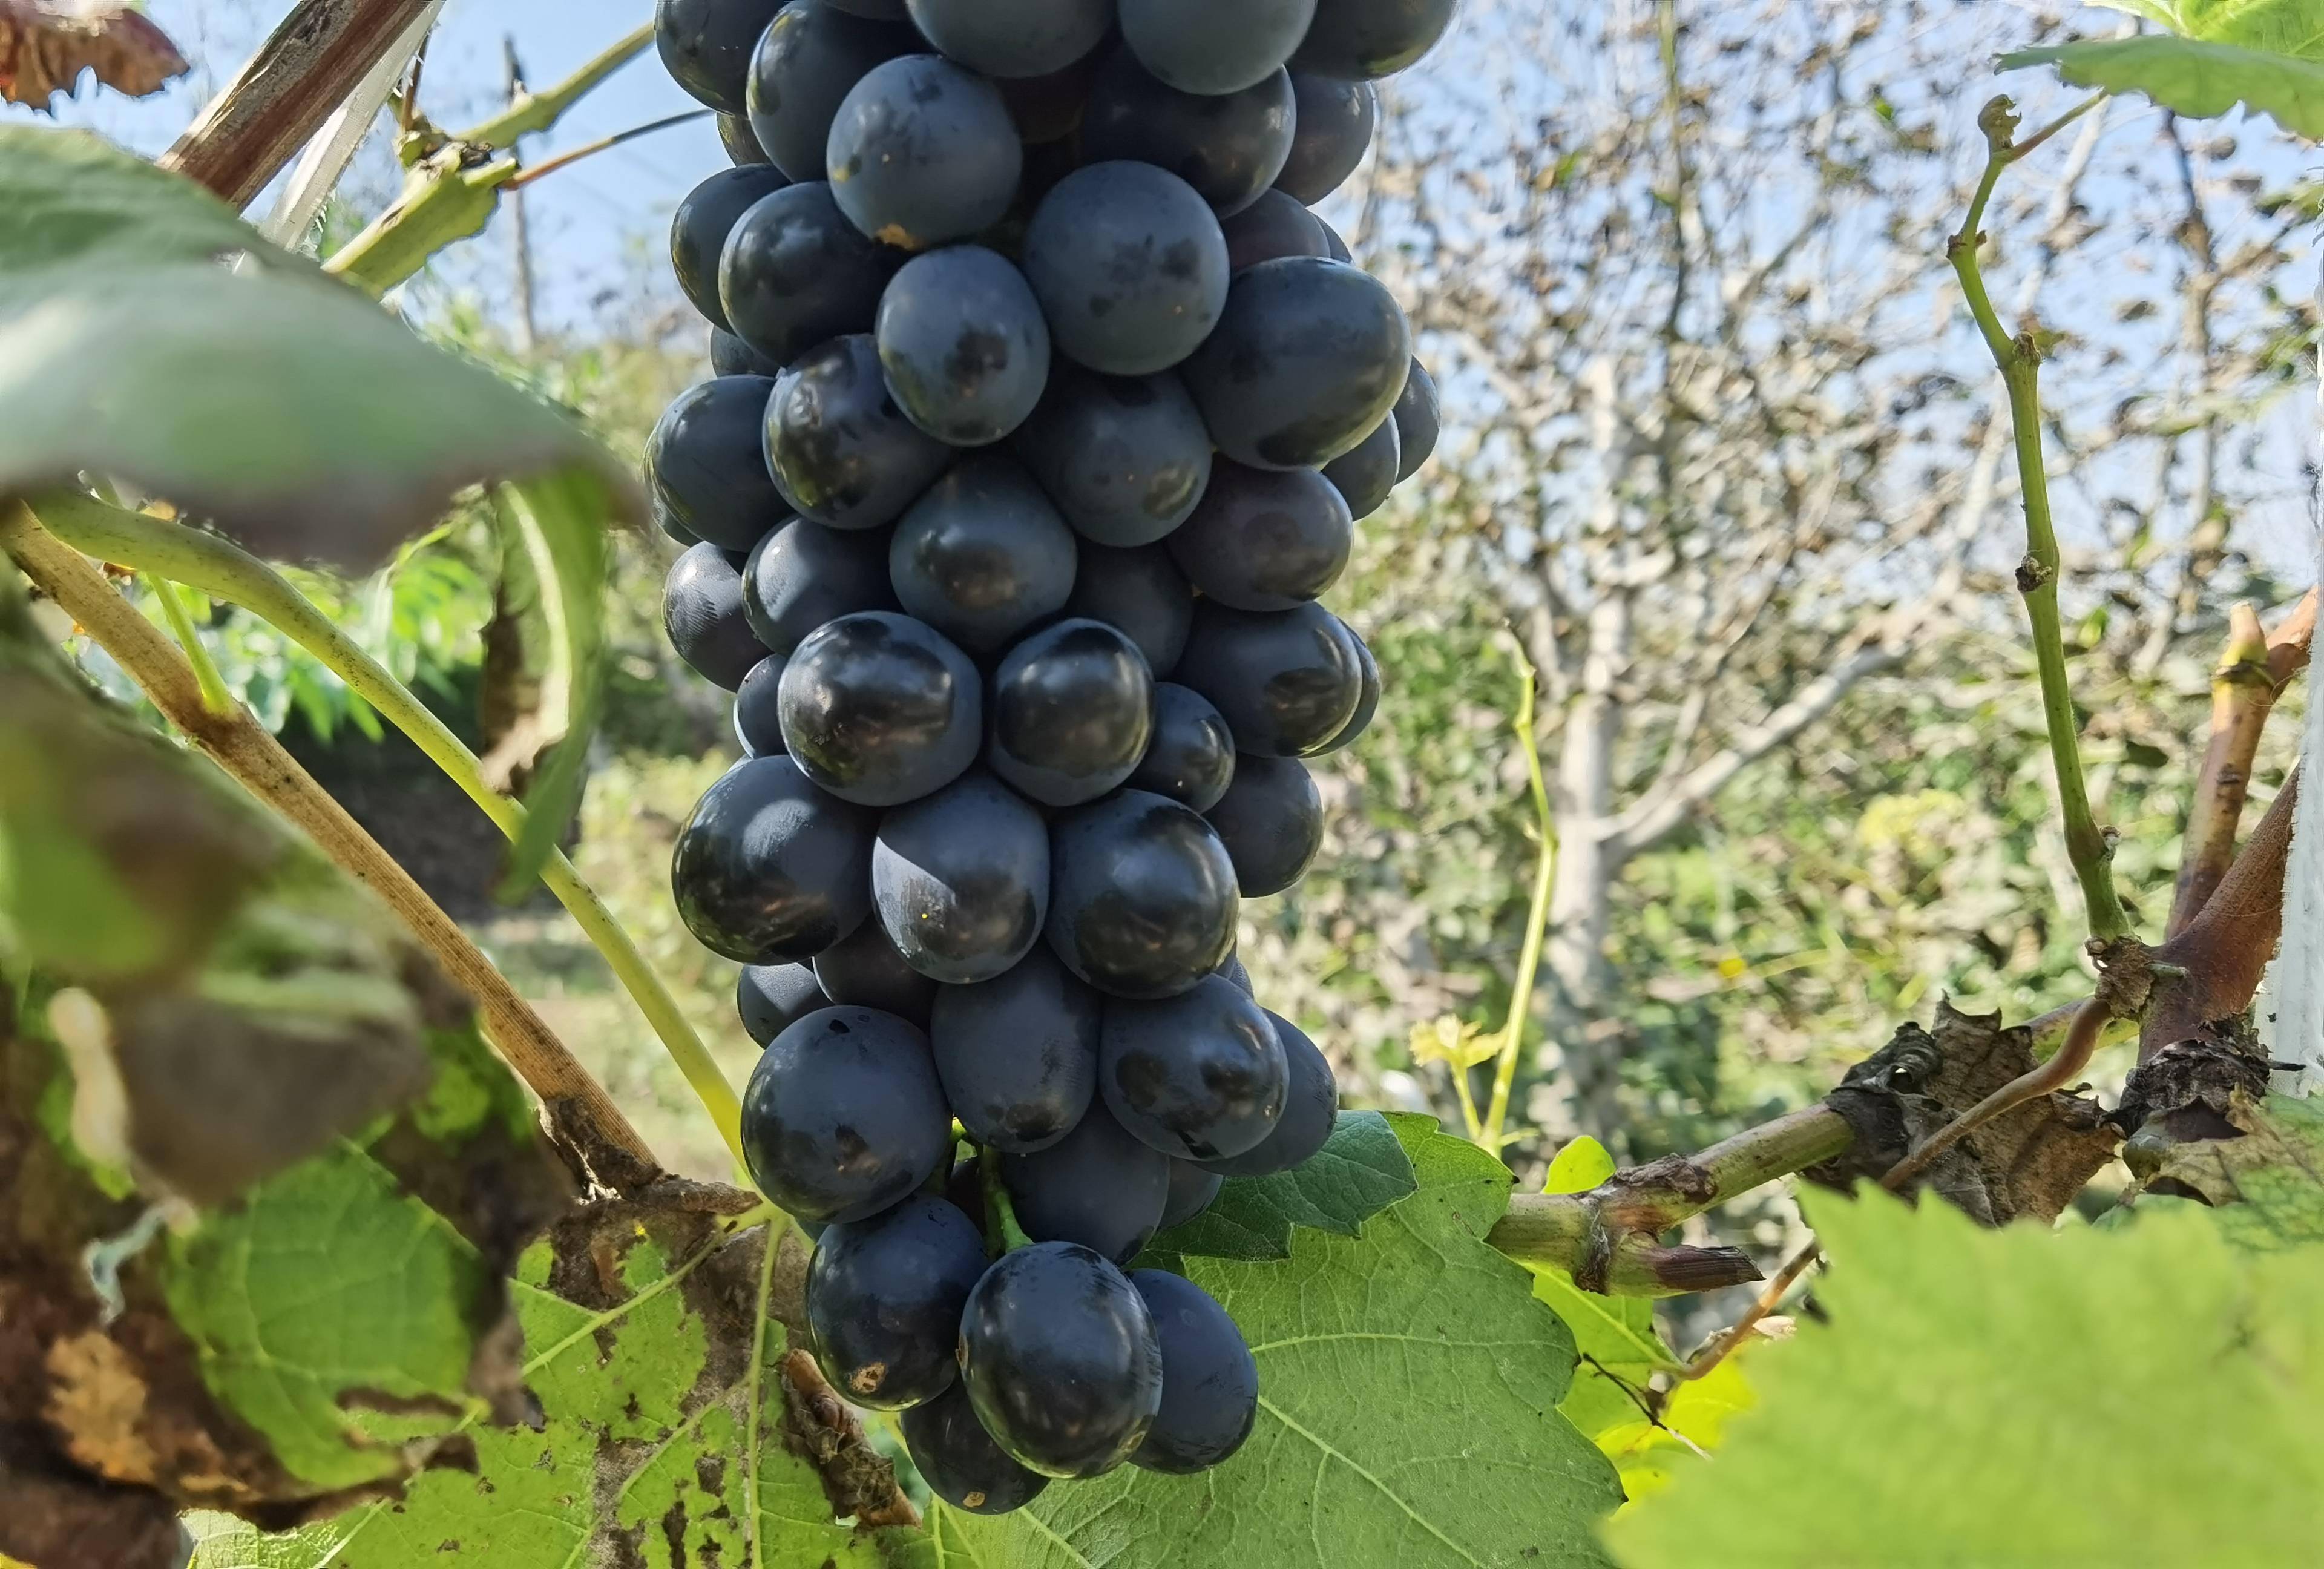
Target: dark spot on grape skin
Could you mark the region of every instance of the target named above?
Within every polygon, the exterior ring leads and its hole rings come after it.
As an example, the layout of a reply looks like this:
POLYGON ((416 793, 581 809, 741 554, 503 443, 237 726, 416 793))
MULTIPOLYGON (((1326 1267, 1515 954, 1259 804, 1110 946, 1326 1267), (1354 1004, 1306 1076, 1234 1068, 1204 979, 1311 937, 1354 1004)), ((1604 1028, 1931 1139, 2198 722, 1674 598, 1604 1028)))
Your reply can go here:
POLYGON ((1167 276, 1176 280, 1184 281, 1194 279, 1199 272, 1201 256, 1199 249, 1193 240, 1179 240, 1164 248, 1158 268, 1167 276))

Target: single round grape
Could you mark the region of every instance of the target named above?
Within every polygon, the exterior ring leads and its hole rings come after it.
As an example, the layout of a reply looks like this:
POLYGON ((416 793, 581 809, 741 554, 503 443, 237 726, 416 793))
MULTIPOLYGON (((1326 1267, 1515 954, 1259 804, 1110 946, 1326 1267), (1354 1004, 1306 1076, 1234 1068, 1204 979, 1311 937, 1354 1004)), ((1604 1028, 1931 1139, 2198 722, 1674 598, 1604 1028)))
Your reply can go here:
POLYGON ((708 356, 715 376, 754 375, 771 380, 780 373, 780 365, 733 334, 713 326, 708 332, 708 356))
POLYGON ((1222 222, 1222 230, 1227 244, 1231 273, 1238 273, 1259 263, 1292 257, 1326 257, 1329 252, 1320 220, 1292 198, 1277 189, 1263 193, 1250 206, 1222 222))
POLYGON ((1144 754, 1152 733, 1154 683, 1143 656, 1124 633, 1100 622, 1068 619, 1022 641, 1001 660, 991 682, 986 759, 994 771, 1019 791, 1049 807, 1067 807, 1095 799, 1126 781, 1144 754))
POLYGON ((890 391, 908 418, 926 432, 954 447, 982 447, 1000 440, 1023 423, 1038 401, 1048 374, 1051 339, 1038 303, 1021 273, 1006 259, 982 246, 964 245, 928 252, 909 261, 890 281, 880 307, 875 337, 890 391))
MULTIPOLYGON (((815 957, 812 966, 819 986, 833 1004, 869 1008, 895 1016, 926 1030, 939 986, 908 964, 878 918, 864 921, 848 937, 815 957)), ((879 851, 874 842, 874 907, 877 911, 876 879, 879 851)))
POLYGON ((763 645, 787 656, 812 632, 843 615, 898 607, 888 574, 888 531, 841 531, 805 519, 794 519, 762 540, 752 554, 743 582, 744 605, 752 629, 763 645))
POLYGON ((945 1167, 952 1152, 951 1122, 923 1033, 907 1021, 868 1009, 832 1007, 807 1015, 782 1031, 761 1056, 742 1096, 741 1136, 747 1167, 762 1194, 802 1221, 841 1223, 864 1219, 896 1204, 945 1167))
POLYGON ((1392 412, 1399 435, 1398 482, 1407 479, 1427 462, 1439 438, 1441 420, 1438 392, 1431 375, 1416 355, 1410 364, 1407 378, 1392 412))
POLYGON ((947 57, 988 76, 1007 78, 1038 77, 1058 71, 1089 53, 1103 39, 1113 20, 1113 0, 908 0, 908 12, 925 37, 947 57))
POLYGON ((1227 847, 1237 872, 1240 891, 1245 899, 1268 896, 1294 886, 1306 872, 1321 847, 1324 826, 1322 798, 1305 765, 1292 758, 1247 757, 1238 761, 1231 785, 1204 815, 1227 847))
POLYGON ((784 0, 657 0, 656 37, 659 54, 669 74, 694 98, 724 114, 744 113, 746 83, 752 51, 784 0))
POLYGON ((1223 1177, 1191 1161, 1173 1158, 1170 1163, 1170 1179, 1161 1226, 1164 1232, 1186 1223, 1205 1211, 1217 1197, 1223 1185, 1223 1177))
POLYGON ((746 114, 720 113, 715 116, 718 134, 722 144, 734 167, 771 166, 771 160, 752 128, 746 114))
POLYGON ((1052 949, 1077 975, 1111 996, 1158 999, 1185 992, 1219 965, 1233 949, 1240 901, 1231 863, 1215 833, 1197 813, 1166 798, 1133 789, 1061 815, 1052 825, 1052 905, 1046 937, 1052 949))
POLYGON ((1187 649, 1175 677, 1210 700, 1226 719, 1240 752, 1273 757, 1305 757, 1329 748, 1356 713, 1361 692, 1361 666, 1354 641, 1330 614, 1313 603, 1283 612, 1254 613, 1199 601, 1187 649))
POLYGON ((1240 462, 1268 468, 1316 467, 1358 445, 1391 411, 1406 378, 1411 354, 1410 334, 1403 312, 1385 287, 1356 267, 1314 258, 1287 258, 1258 264, 1237 275, 1217 328, 1187 362, 1183 374, 1220 451, 1240 462))
MULTIPOLYGON (((1167 369, 1187 357, 1210 336, 1228 300, 1226 245, 1216 217, 1202 196, 1179 177, 1144 163, 1117 161, 1090 164, 1062 180, 1042 201, 1027 229, 1021 263, 1049 322, 1056 349, 1088 368, 1112 375, 1143 375, 1167 369)), ((1102 542, 1130 544, 1145 540, 1117 539, 1102 542)))
POLYGON ((1172 1157, 1209 1161, 1247 1152, 1269 1136, 1283 1112, 1287 1072, 1285 1053, 1264 1011, 1227 980, 1213 974, 1180 996, 1148 1001, 1112 1000, 1106 1006, 1100 1043, 1100 1090, 1106 1105, 1130 1135, 1172 1157))
POLYGON ((1231 955, 1227 960, 1215 973, 1226 979, 1247 996, 1255 996, 1255 988, 1248 969, 1238 955, 1231 955))
POLYGON ((755 45, 746 94, 749 125, 774 164, 795 180, 824 180, 830 127, 847 92, 876 66, 924 47, 912 27, 867 18, 822 0, 792 0, 775 18, 755 45))
POLYGON ((675 562, 665 582, 664 628, 675 651, 690 668, 717 686, 734 691, 769 651, 753 636, 743 610, 741 577, 732 556, 710 542, 699 542, 688 548, 675 562))
POLYGON ((1005 101, 990 81, 938 56, 918 54, 895 59, 871 70, 847 93, 833 123, 826 147, 827 168, 838 205, 862 234, 912 252, 973 236, 997 222, 1009 209, 1022 171, 1023 151, 1005 101))
POLYGON ((678 205, 669 232, 671 262, 679 287, 694 308, 717 328, 727 329, 730 323, 720 297, 720 263, 727 241, 742 215, 762 198, 787 187, 789 181, 780 170, 761 163, 719 171, 693 189, 678 205))
POLYGON ((808 778, 841 798, 868 806, 893 806, 928 796, 960 776, 975 759, 982 727, 982 677, 965 654, 923 623, 892 613, 869 612, 840 617, 810 634, 791 655, 779 688, 781 726, 788 753, 808 778))
POLYGON ((1120 23, 1128 46, 1151 74, 1176 89, 1190 94, 1223 95, 1238 92, 1265 79, 1291 57, 1313 20, 1317 0, 1120 0, 1120 23))
POLYGON ((1342 79, 1295 69, 1290 74, 1296 104, 1296 125, 1293 147, 1275 187, 1306 206, 1320 202, 1339 188, 1360 165, 1372 140, 1378 115, 1378 93, 1369 81, 1342 79))
POLYGON ((1049 1479, 1029 1471, 1009 1457, 985 1430, 972 1406, 964 1381, 956 1377, 944 1393, 903 1413, 899 1421, 910 1456, 931 1491, 950 1505, 971 1513, 991 1516, 1005 1515, 1029 1503, 1047 1485, 1049 1479))
POLYGON ((808 960, 853 932, 870 913, 870 870, 875 820, 872 815, 817 789, 789 758, 778 756, 744 761, 710 787, 678 835, 672 861, 672 886, 680 916, 696 939, 724 957, 752 964, 808 960))
POLYGON ((1381 696, 1381 675, 1375 658, 1365 642, 1342 623, 1340 628, 1354 649, 1360 663, 1360 697, 1356 709, 1347 723, 1314 756, 1338 752, 1353 743, 1370 726, 1376 715, 1381 696))
POLYGON ((982 983, 943 987, 936 999, 929 1030, 936 1064, 954 1114, 976 1144, 1011 1154, 1031 1153, 1059 1142, 1079 1123, 1095 1094, 1101 1001, 1043 947, 1036 946, 1017 965, 982 983))
POLYGON ((1169 1159, 1124 1130, 1102 1103, 1093 1101, 1065 1138, 1029 1154, 1004 1154, 999 1165, 1019 1225, 1035 1241, 1073 1242, 1120 1261, 1134 1257, 1158 1229, 1169 1185, 1169 1159))
POLYGON ((687 389, 662 413, 647 443, 646 474, 657 516, 675 522, 697 538, 729 550, 746 551, 788 514, 790 510, 773 485, 761 448, 760 431, 775 383, 757 376, 723 376, 687 389))
POLYGON ((1276 180, 1293 145, 1295 105, 1288 74, 1279 69, 1239 91, 1206 97, 1176 89, 1154 78, 1129 49, 1117 49, 1100 66, 1081 128, 1082 147, 1088 161, 1134 160, 1165 170, 1185 180, 1224 218, 1251 205, 1276 180))
POLYGON ((806 1278, 805 1301, 815 1359, 831 1385, 855 1404, 874 1409, 901 1410, 936 1398, 956 1381, 955 1350, 964 1303, 989 1264, 979 1226, 944 1199, 916 1194, 876 1215, 834 1224, 817 1240, 806 1278))
POLYGON ((779 754, 785 751, 780 734, 778 700, 780 678, 786 661, 780 654, 769 654, 751 669, 738 688, 732 717, 736 738, 746 757, 779 754))
POLYGON ((872 337, 863 334, 839 337, 807 354, 779 377, 768 409, 765 439, 767 461, 779 491, 804 515, 833 528, 876 529, 892 521, 949 466, 953 450, 913 426, 888 393, 872 337))
POLYGON ((1156 687, 1156 714, 1153 738, 1142 761, 1127 783, 1132 788, 1163 795, 1205 814, 1225 794, 1235 773, 1237 761, 1231 730, 1214 706, 1189 688, 1168 682, 1156 687))
POLYGON ((1169 674, 1182 655, 1193 615, 1194 592, 1163 545, 1118 549, 1084 542, 1080 546, 1074 586, 1063 609, 1066 615, 1111 624, 1137 646, 1157 678, 1169 674))
POLYGON ((1338 78, 1375 79, 1403 70, 1416 62, 1435 44, 1450 24, 1458 0, 1317 0, 1315 18, 1292 60, 1296 69, 1338 78))
POLYGON ((912 969, 935 980, 956 985, 991 980, 1019 963, 1035 946, 1047 917, 1051 861, 1046 826, 1037 811, 981 770, 973 771, 936 794, 890 812, 880 827, 873 855, 872 879, 876 920, 912 969))
POLYGON ((1164 1371, 1163 1398, 1158 1413, 1131 1460, 1142 1469, 1189 1475, 1221 1464, 1240 1448, 1252 1431, 1257 1411, 1259 1376, 1255 1359, 1231 1317, 1209 1294, 1179 1275, 1151 1269, 1133 1271, 1129 1278, 1148 1306, 1161 1349, 1164 1371))
POLYGON ((1400 441, 1398 427, 1392 414, 1383 419, 1359 445, 1325 465, 1321 472, 1344 501, 1352 519, 1367 518, 1385 503, 1397 480, 1400 459, 1400 441))
POLYGON ((1149 1311, 1139 1293, 1113 1264, 1086 1248, 1056 1241, 1015 1250, 992 1265, 972 1293, 963 1316, 959 1365, 975 1415, 1003 1452, 1032 1471, 1052 1477, 1093 1477, 1120 1464, 1142 1441, 1161 1403, 1161 1357, 1149 1311))
POLYGON ((1106 377, 1061 361, 1054 365, 1044 398, 1010 445, 1074 530, 1095 543, 1124 549, 1153 543, 1180 526, 1199 501, 1211 475, 1213 449, 1201 414, 1180 380, 1167 374, 1137 377, 1106 377))
POLYGON ((808 964, 787 963, 777 964, 745 964, 739 973, 736 994, 737 1014, 752 1040, 763 1048, 791 1024, 808 1014, 831 1005, 808 964))
POLYGON ((991 655, 1064 607, 1074 584, 1076 568, 1075 537, 1022 466, 1003 452, 975 454, 954 467, 913 503, 897 526, 887 558, 892 587, 906 611, 929 623, 976 656, 991 655))
POLYGON ((1222 460, 1215 465, 1206 494, 1185 525, 1169 536, 1165 544, 1196 590, 1222 605, 1248 611, 1282 611, 1316 598, 1336 581, 1349 562, 1354 539, 1348 503, 1323 475, 1311 468, 1274 471, 1222 460))
POLYGON ((1333 1135, 1338 1111, 1338 1091, 1335 1076, 1323 1053, 1304 1032, 1279 1014, 1267 1012, 1285 1053, 1287 1078, 1283 1111, 1271 1135, 1241 1155, 1204 1163, 1205 1168, 1223 1177, 1259 1177, 1296 1168, 1314 1155, 1333 1135))
POLYGON ((906 253, 866 238, 841 214, 828 183, 816 180, 787 186, 752 205, 735 223, 717 260, 717 291, 733 331, 777 365, 786 366, 834 338, 872 330, 883 290, 908 257, 906 253))

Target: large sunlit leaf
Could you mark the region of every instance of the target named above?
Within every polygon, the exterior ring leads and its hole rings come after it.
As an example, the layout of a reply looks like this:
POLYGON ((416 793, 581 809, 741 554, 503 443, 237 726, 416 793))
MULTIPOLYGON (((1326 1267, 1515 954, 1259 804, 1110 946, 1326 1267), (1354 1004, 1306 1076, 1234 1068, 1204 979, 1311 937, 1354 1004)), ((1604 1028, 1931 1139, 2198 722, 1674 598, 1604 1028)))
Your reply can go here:
MULTIPOLYGON (((1325 1148, 1293 1171, 1261 1178, 1230 1178, 1208 1209, 1193 1220, 1157 1237, 1151 1246, 1157 1256, 1177 1254, 1233 1259, 1278 1259, 1287 1257, 1295 1224, 1353 1237, 1361 1222, 1415 1189, 1413 1166, 1399 1135, 1406 1131, 1381 1112, 1342 1112, 1325 1148)), ((1434 1130, 1432 1120, 1392 1114, 1395 1122, 1434 1130)))
POLYGON ((2123 39, 2085 41, 2014 52, 2000 60, 2002 69, 2051 64, 2068 83, 2118 93, 2138 92, 2182 115, 2203 118, 2225 114, 2239 103, 2312 140, 2324 140, 2324 15, 2310 0, 2111 0, 2113 8, 2134 13, 2168 31, 2123 39))

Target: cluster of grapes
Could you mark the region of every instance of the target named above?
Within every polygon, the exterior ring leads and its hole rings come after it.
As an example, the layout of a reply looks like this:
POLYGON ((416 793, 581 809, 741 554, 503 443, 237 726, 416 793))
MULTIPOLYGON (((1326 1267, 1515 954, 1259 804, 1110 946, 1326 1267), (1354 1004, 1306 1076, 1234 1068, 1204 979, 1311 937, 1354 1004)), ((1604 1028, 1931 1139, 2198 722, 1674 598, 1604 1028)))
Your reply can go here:
POLYGON ((714 379, 682 394, 653 432, 648 466, 661 525, 687 548, 668 580, 665 624, 689 665, 733 691, 744 760, 709 789, 679 836, 672 885, 689 929, 743 969, 737 1004, 762 1054, 744 1099, 743 1140, 754 1180, 818 1235, 807 1292, 815 1352, 834 1384, 863 1406, 894 1410, 930 1488, 959 1507, 994 1513, 1125 1462, 1181 1473, 1219 1463, 1249 1435, 1259 1393, 1251 1353, 1219 1304, 1176 1275, 1121 1269, 1156 1232, 1206 1208, 1226 1177, 1288 1171, 1323 1147, 1338 1106, 1333 1070, 1300 1029, 1258 1005, 1234 949, 1240 900, 1291 887, 1320 846, 1322 801, 1302 760, 1347 746, 1372 717, 1379 675, 1362 641, 1315 602, 1348 563, 1354 524, 1425 460, 1436 439, 1435 394, 1397 303, 1309 209, 1355 170, 1372 135, 1375 78, 1413 62, 1444 31, 1449 0, 661 0, 661 57, 687 89, 715 108, 734 160, 678 211, 671 248, 681 287, 712 323, 714 379), (991 1259, 982 1219, 1002 1195, 1029 1243, 991 1259), (978 1152, 955 1165, 955 1122, 978 1152))

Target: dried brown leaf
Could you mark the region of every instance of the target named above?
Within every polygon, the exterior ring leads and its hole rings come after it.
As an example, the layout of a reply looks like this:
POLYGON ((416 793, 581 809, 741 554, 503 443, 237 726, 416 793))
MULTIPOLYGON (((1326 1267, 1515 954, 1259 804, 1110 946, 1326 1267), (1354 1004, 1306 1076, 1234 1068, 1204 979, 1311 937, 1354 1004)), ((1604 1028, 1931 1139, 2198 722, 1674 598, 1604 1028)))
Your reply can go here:
POLYGON ((81 70, 92 69, 99 84, 133 97, 148 96, 190 68, 165 32, 121 0, 0 0, 0 97, 46 111, 57 91, 71 95, 81 70))

